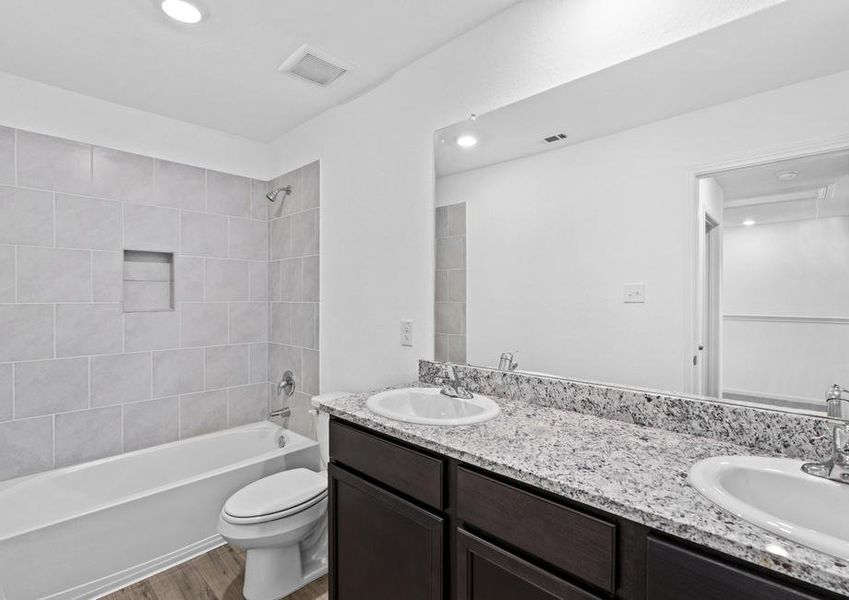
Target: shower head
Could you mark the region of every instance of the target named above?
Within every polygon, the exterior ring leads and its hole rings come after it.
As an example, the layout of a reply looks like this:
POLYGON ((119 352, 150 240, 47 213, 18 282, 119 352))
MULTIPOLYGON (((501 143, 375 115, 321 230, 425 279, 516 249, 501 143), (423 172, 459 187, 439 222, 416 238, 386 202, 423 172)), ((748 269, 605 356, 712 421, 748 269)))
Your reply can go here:
POLYGON ((278 196, 281 192, 284 193, 284 197, 289 195, 293 192, 291 184, 287 186, 280 187, 273 191, 266 194, 267 199, 272 202, 275 202, 278 196))

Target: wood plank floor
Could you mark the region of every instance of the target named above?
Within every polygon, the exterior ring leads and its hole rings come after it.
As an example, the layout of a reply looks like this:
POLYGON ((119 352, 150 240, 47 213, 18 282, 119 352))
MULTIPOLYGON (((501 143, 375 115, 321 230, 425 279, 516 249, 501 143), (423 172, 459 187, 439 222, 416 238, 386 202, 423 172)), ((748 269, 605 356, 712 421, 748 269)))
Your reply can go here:
MULTIPOLYGON (((104 600, 243 600, 242 590, 245 560, 243 551, 224 545, 196 558, 104 597, 104 600)), ((323 577, 289 596, 284 600, 328 600, 327 578, 323 577)))

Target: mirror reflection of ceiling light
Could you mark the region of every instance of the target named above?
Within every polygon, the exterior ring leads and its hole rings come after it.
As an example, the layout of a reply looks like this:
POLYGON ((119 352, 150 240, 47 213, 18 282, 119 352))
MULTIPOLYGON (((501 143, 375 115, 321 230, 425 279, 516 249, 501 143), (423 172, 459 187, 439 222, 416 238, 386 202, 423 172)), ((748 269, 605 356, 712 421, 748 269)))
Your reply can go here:
POLYGON ((463 148, 469 148, 473 147, 478 144, 478 139, 474 136, 470 134, 466 134, 458 137, 456 140, 457 145, 463 148))
POLYGON ((196 5, 186 0, 162 0, 160 6, 164 13, 175 21, 186 24, 196 24, 200 22, 204 19, 204 12, 196 5))
POLYGON ((743 226, 747 226, 748 227, 752 226, 756 224, 755 220, 751 218, 746 218, 742 223, 743 226))
POLYGON ((783 171, 776 174, 777 178, 781 181, 790 181, 796 178, 799 172, 790 170, 792 171, 783 171))

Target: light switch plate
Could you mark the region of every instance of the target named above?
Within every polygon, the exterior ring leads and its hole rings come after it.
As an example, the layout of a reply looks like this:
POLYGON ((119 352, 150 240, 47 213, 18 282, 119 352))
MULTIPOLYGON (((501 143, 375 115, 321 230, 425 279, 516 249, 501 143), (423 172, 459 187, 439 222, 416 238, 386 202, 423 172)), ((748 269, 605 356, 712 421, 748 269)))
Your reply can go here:
POLYGON ((646 290, 645 283, 626 283, 624 286, 624 303, 646 303, 646 290))
POLYGON ((413 320, 401 320, 400 325, 400 329, 401 345, 411 347, 413 346, 413 320))

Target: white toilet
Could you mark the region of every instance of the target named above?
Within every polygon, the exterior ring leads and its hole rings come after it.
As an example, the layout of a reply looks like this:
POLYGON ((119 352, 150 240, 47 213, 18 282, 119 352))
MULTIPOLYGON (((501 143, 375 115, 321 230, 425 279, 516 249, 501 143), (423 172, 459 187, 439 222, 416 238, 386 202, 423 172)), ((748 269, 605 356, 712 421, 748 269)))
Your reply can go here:
MULTIPOLYGON (((218 532, 232 545, 246 550, 246 569, 243 593, 247 600, 276 600, 293 592, 327 572, 327 472, 299 468, 285 471, 263 478, 244 487, 229 498, 222 509, 218 523, 218 532)), ((321 413, 316 417, 316 430, 320 448, 322 464, 325 469, 329 458, 328 415, 321 413)), ((313 398, 313 405, 317 406, 318 399, 344 396, 348 394, 333 393, 313 398)))

